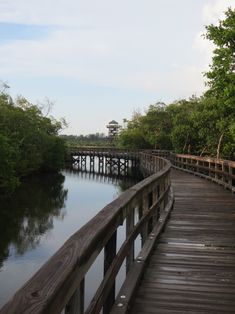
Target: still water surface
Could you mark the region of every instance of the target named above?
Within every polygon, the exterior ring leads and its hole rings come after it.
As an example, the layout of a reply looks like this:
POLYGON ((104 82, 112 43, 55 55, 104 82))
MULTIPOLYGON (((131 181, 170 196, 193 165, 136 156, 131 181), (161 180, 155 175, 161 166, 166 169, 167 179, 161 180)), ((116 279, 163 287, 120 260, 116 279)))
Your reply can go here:
MULTIPOLYGON (((100 175, 95 175, 87 173, 83 173, 75 169, 68 169, 63 171, 59 174, 34 176, 26 180, 11 199, 6 201, 1 201, 0 208, 0 307, 36 272, 70 236, 89 220, 103 207, 118 196, 123 191, 138 181, 137 177, 130 179, 124 178, 112 178, 100 175)), ((88 281, 93 282, 101 279, 102 275, 102 270, 91 269, 88 275, 88 281)))

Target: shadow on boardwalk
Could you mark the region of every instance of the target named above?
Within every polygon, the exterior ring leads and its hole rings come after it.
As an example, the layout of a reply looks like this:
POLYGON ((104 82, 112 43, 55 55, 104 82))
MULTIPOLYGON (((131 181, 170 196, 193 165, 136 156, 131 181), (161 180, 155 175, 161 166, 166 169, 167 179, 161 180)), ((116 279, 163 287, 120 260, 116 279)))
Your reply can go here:
POLYGON ((180 171, 172 170, 172 180, 175 196, 175 205, 164 232, 158 242, 148 265, 132 306, 131 313, 157 313, 162 314, 169 313, 173 314, 178 313, 182 314, 187 313, 193 314, 197 313, 210 314, 235 313, 235 195, 219 186, 208 181, 180 171))

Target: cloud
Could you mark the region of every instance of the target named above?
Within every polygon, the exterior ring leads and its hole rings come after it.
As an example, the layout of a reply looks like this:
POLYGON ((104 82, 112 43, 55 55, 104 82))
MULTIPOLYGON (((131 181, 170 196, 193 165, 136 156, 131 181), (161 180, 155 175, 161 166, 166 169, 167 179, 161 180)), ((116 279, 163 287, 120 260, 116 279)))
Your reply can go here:
MULTIPOLYGON (((79 0, 42 0, 38 1, 26 0, 12 0, 10 1, 0 0, 0 22, 20 23, 25 24, 48 25, 66 26, 75 27, 93 27, 104 28, 108 26, 114 28, 116 27, 121 28, 142 26, 143 22, 149 25, 151 25, 158 12, 157 10, 159 6, 163 6, 164 10, 168 10, 169 4, 163 5, 164 2, 169 2, 169 0, 158 0, 159 4, 160 5, 156 5, 155 0, 147 0, 147 5, 141 0, 121 0, 117 1, 101 0, 89 0, 85 1, 79 0)), ((170 1, 172 8, 176 5, 170 1)))
MULTIPOLYGON (((224 12, 230 7, 235 8, 235 0, 218 0, 205 4, 202 9, 202 19, 205 25, 214 24, 218 24, 218 21, 223 19, 225 16, 224 12)), ((205 72, 209 70, 209 65, 211 62, 212 54, 215 47, 213 43, 205 38, 204 35, 206 31, 204 30, 198 32, 195 37, 193 43, 193 49, 199 52, 201 62, 198 65, 198 69, 201 69, 201 72, 205 72)))
MULTIPOLYGON (((198 32, 195 36, 183 27, 184 32, 191 43, 187 46, 181 32, 179 20, 176 13, 181 10, 174 1, 159 0, 157 5, 155 0, 148 0, 147 5, 139 0, 120 1, 116 2, 104 0, 97 1, 59 0, 43 0, 39 1, 25 0, 16 0, 8 1, 0 0, 0 22, 42 25, 51 25, 46 37, 32 40, 14 40, 0 44, 0 65, 2 78, 11 76, 18 77, 52 77, 74 78, 89 84, 135 89, 157 93, 164 95, 188 96, 192 93, 200 94, 203 89, 203 78, 201 72, 206 70, 211 57, 211 52, 213 48, 210 43, 201 37, 202 31, 198 32), (165 16, 169 17, 166 22, 165 16), (173 66, 177 63, 178 67, 173 66)), ((205 4, 201 14, 205 23, 213 22, 226 7, 232 4, 235 0, 227 1, 218 0, 205 4)), ((188 18, 186 13, 184 19, 188 18)))
POLYGON ((193 42, 193 49, 195 49, 198 53, 200 56, 201 66, 208 69, 209 64, 211 61, 212 53, 215 48, 214 44, 210 41, 208 40, 204 37, 205 31, 201 31, 196 34, 196 35, 193 42))
POLYGON ((206 25, 211 24, 217 24, 218 22, 218 20, 220 20, 224 18, 224 13, 228 8, 229 7, 235 8, 235 0, 218 0, 204 5, 203 10, 203 20, 206 25))
POLYGON ((23 24, 48 25, 78 25, 79 21, 76 17, 76 12, 78 12, 79 8, 78 2, 71 0, 64 1, 58 0, 59 1, 53 0, 48 1, 44 0, 37 1, 25 0, 16 0, 8 1, 0 0, 0 21, 3 22, 23 24))
MULTIPOLYGON (((10 73, 17 75, 29 76, 61 76, 78 78, 100 84, 114 85, 117 84, 123 86, 126 84, 131 88, 136 87, 140 88, 140 84, 148 78, 149 82, 153 76, 155 81, 159 74, 167 66, 168 62, 172 57, 172 52, 159 47, 158 42, 152 40, 144 30, 136 32, 127 29, 124 33, 122 29, 111 30, 107 29, 86 29, 82 30, 75 28, 61 28, 51 31, 48 37, 36 40, 17 40, 2 44, 0 47, 0 65, 2 75, 10 73)), ((142 89, 149 85, 144 83, 142 89)), ((165 44, 166 48, 168 44, 166 40, 165 44)))

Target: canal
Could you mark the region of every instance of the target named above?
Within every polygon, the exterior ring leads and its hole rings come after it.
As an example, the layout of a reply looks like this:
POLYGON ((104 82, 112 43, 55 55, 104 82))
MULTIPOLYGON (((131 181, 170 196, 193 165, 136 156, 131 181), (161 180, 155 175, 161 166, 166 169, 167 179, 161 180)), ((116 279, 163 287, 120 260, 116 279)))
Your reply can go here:
MULTIPOLYGON (((25 180, 10 200, 1 200, 0 209, 0 309, 13 295, 58 249, 69 237, 96 214, 101 209, 108 203, 117 197, 125 190, 140 180, 139 174, 134 176, 118 177, 114 177, 86 172, 81 171, 75 166, 58 174, 46 174, 29 177, 25 180)), ((98 284, 102 277, 102 271, 101 258, 98 257, 97 261, 87 275, 86 282, 88 291, 87 295, 88 299, 92 297, 93 291, 98 284)))

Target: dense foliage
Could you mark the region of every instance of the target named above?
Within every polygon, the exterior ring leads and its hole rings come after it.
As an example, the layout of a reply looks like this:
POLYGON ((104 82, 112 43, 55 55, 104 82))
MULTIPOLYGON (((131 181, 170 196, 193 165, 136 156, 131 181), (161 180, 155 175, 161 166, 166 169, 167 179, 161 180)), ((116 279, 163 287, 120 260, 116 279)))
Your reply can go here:
POLYGON ((61 135, 60 137, 65 141, 67 146, 69 147, 74 146, 106 146, 110 143, 104 133, 98 133, 98 132, 94 134, 82 135, 61 135))
POLYGON ((54 171, 59 169, 63 166, 64 150, 64 142, 56 135, 62 126, 60 122, 44 116, 38 107, 30 103, 25 98, 20 97, 14 102, 6 92, 2 91, 0 94, 0 195, 14 190, 19 184, 21 178, 28 175, 33 172, 38 171, 54 171))
POLYGON ((135 114, 127 126, 121 133, 119 137, 119 146, 124 147, 139 148, 171 149, 177 152, 184 153, 189 153, 235 159, 235 10, 228 9, 224 20, 220 22, 218 26, 212 25, 207 26, 207 31, 205 37, 210 40, 215 44, 216 48, 214 52, 209 72, 205 74, 207 81, 208 89, 203 96, 199 98, 193 97, 187 100, 183 99, 166 106, 161 103, 151 105, 144 115, 135 114))

